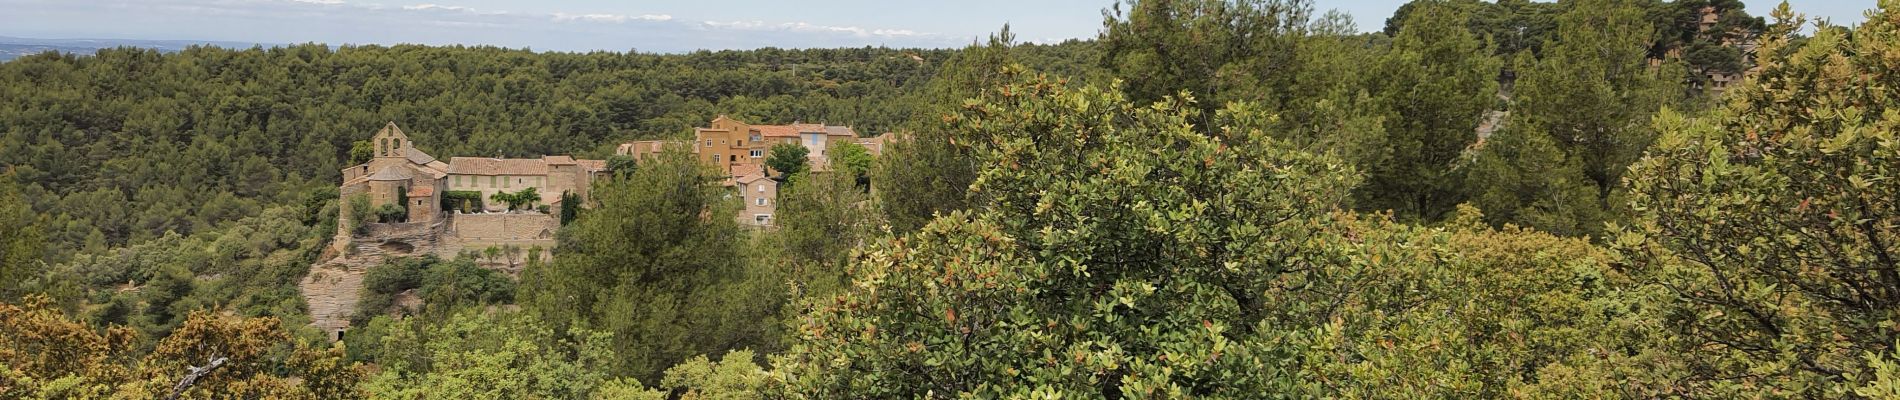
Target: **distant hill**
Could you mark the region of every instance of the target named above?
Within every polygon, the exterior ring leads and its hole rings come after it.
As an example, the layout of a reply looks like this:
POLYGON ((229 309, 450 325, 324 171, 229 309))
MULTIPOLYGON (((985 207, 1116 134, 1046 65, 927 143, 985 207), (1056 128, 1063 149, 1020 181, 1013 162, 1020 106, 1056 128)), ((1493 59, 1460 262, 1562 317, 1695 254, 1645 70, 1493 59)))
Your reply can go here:
POLYGON ((50 39, 24 38, 0 36, 0 62, 6 61, 25 56, 50 51, 55 51, 82 54, 91 54, 101 48, 130 47, 148 48, 166 52, 175 52, 194 45, 208 45, 231 48, 249 48, 260 43, 189 40, 144 40, 122 39, 50 39))

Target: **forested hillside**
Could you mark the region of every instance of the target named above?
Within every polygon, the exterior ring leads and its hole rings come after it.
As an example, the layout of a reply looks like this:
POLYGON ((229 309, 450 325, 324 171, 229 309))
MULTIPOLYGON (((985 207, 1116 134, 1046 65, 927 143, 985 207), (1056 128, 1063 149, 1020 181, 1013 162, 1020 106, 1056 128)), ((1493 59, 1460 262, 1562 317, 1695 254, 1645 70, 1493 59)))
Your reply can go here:
POLYGON ((682 54, 546 53, 492 48, 292 46, 266 49, 104 50, 92 55, 40 54, 0 64, 0 398, 157 398, 209 362, 183 398, 745 398, 1900 398, 1900 99, 1885 89, 1900 82, 1900 3, 1884 2, 1857 28, 1810 24, 1785 5, 1766 21, 1729 0, 1412 1, 1386 21, 1355 21, 1304 0, 1141 0, 1106 4, 1099 38, 1052 45, 1019 44, 1008 27, 964 49, 769 49, 682 54), (733 223, 742 206, 714 170, 679 148, 617 167, 560 233, 552 258, 526 257, 518 280, 480 265, 496 254, 398 259, 369 269, 355 328, 335 342, 312 329, 296 285, 336 231, 338 168, 356 163, 353 146, 387 121, 399 121, 420 148, 438 156, 606 155, 622 140, 680 138, 720 114, 760 123, 823 122, 902 137, 869 164, 839 156, 828 171, 779 175, 777 227, 757 231, 733 223), (1712 76, 1747 73, 1748 80, 1714 92, 1712 76))

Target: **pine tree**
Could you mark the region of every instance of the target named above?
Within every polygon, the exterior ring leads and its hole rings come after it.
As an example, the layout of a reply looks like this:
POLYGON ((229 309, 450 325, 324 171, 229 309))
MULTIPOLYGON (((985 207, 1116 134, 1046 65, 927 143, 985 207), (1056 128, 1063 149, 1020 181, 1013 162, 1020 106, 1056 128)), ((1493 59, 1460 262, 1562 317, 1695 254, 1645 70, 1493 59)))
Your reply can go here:
POLYGON ((11 171, 0 171, 0 302, 18 300, 22 282, 38 274, 43 267, 44 239, 39 229, 36 214, 21 195, 20 187, 14 183, 11 171))
POLYGON ((524 308, 553 323, 612 333, 616 376, 631 376, 651 381, 667 366, 692 356, 743 347, 762 348, 768 345, 773 324, 760 323, 776 313, 775 307, 783 293, 780 288, 748 286, 759 283, 742 250, 745 246, 735 218, 739 205, 719 183, 718 173, 696 161, 691 154, 675 148, 648 160, 631 175, 599 186, 592 194, 596 206, 565 227, 552 263, 542 268, 524 270, 517 298, 524 308))
MULTIPOLYGON (((1554 43, 1547 43, 1541 58, 1529 63, 1521 55, 1507 130, 1529 134, 1543 134, 1562 154, 1562 158, 1541 157, 1542 150, 1497 148, 1488 144, 1482 151, 1512 153, 1516 155, 1497 155, 1518 171, 1546 170, 1552 162, 1575 162, 1595 198, 1595 206, 1563 211, 1571 217, 1533 220, 1523 218, 1529 214, 1506 209, 1525 209, 1530 203, 1493 203, 1485 211, 1495 223, 1511 222, 1547 230, 1594 234, 1600 232, 1605 217, 1616 214, 1591 211, 1620 208, 1617 191, 1623 172, 1654 139, 1647 122, 1653 114, 1681 93, 1679 84, 1658 76, 1674 76, 1650 65, 1645 52, 1654 34, 1641 9, 1633 0, 1579 0, 1558 18, 1559 31, 1554 43)), ((1472 172, 1475 193, 1489 193, 1489 201, 1549 199, 1551 193, 1569 192, 1553 185, 1569 185, 1568 179, 1553 175, 1561 172, 1539 173, 1544 182, 1520 182, 1498 174, 1508 172, 1500 168, 1472 172), (1512 184, 1519 188, 1544 188, 1548 190, 1504 196, 1499 193, 1512 190, 1512 184)), ((1506 142, 1500 146, 1536 144, 1526 139, 1506 142)))
POLYGON ((1382 108, 1390 112, 1385 121, 1384 159, 1364 166, 1370 175, 1358 195, 1360 208, 1396 210, 1401 216, 1432 221, 1451 211, 1463 199, 1462 155, 1476 141, 1476 131, 1488 109, 1495 104, 1496 79, 1500 66, 1485 43, 1466 28, 1468 15, 1443 1, 1415 2, 1390 51, 1383 55, 1374 75, 1382 77, 1367 81, 1382 108))

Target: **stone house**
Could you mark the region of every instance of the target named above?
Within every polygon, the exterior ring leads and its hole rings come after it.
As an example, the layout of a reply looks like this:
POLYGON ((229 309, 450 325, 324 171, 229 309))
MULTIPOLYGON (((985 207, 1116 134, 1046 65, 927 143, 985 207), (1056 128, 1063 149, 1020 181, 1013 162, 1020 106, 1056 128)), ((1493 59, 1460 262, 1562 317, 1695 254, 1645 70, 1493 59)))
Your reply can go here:
POLYGON ((747 167, 735 167, 735 172, 740 174, 729 179, 728 183, 744 204, 744 209, 736 216, 740 225, 760 227, 772 226, 776 213, 779 182, 768 177, 760 167, 753 166, 747 167))

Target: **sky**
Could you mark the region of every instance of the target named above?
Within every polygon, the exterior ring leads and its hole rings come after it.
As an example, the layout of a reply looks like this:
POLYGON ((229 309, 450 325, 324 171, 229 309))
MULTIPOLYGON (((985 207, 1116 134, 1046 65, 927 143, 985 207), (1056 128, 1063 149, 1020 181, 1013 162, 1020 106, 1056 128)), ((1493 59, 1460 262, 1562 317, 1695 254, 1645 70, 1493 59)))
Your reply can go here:
MULTIPOLYGON (((1067 39, 1094 37, 1101 26, 1102 10, 1114 0, 621 0, 551 0, 529 1, 479 0, 0 0, 0 37, 232 41, 258 43, 397 44, 401 43, 486 45, 561 51, 617 51, 680 52, 704 49, 725 49, 886 46, 891 47, 961 47, 1009 23, 1019 41, 1051 43, 1067 39)), ((1315 1, 1319 10, 1335 9, 1352 15, 1362 31, 1376 31, 1404 0, 1315 1)), ((1860 22, 1864 9, 1873 7, 1873 0, 1803 0, 1794 2, 1794 9, 1848 26, 1860 22)), ((1750 14, 1765 15, 1776 3, 1760 0, 1748 2, 1750 14)))

